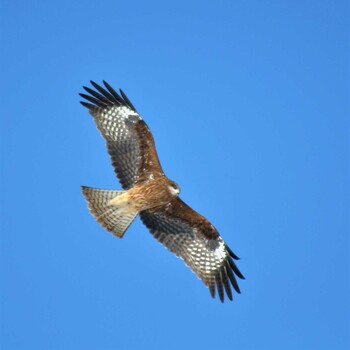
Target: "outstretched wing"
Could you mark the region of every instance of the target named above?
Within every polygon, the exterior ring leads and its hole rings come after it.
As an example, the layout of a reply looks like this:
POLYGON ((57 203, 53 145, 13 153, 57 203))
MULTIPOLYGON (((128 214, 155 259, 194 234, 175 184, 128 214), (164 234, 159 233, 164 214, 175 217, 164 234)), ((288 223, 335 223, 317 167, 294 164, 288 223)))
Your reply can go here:
POLYGON ((90 82, 96 91, 87 87, 83 87, 89 95, 85 94, 80 94, 83 98, 89 102, 82 101, 81 104, 89 109, 99 130, 106 141, 107 148, 116 174, 123 188, 127 189, 131 188, 136 181, 142 177, 146 178, 155 177, 164 174, 159 162, 151 132, 123 91, 120 89, 120 95, 107 83, 103 80, 104 88, 92 81, 90 82))
POLYGON ((241 293, 235 276, 245 279, 232 259, 239 259, 229 248, 209 221, 185 204, 181 199, 177 197, 167 205, 156 211, 147 210, 140 213, 141 219, 157 240, 161 243, 177 256, 183 259, 185 263, 204 283, 208 287, 213 298, 215 297, 215 290, 217 290, 221 301, 224 302, 224 288, 229 299, 232 300, 231 284, 237 293, 241 293))

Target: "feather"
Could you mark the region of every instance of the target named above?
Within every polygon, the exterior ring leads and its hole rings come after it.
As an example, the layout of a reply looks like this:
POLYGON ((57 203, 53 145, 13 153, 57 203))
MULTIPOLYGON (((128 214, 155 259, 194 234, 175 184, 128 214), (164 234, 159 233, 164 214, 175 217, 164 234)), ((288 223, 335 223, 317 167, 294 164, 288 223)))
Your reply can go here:
POLYGON ((80 101, 81 104, 85 107, 89 109, 89 110, 95 108, 96 106, 92 104, 84 102, 85 101, 80 101))
POLYGON ((106 103, 103 102, 91 96, 81 93, 79 95, 89 101, 100 107, 106 107, 106 103))
POLYGON ((94 81, 90 80, 90 83, 94 86, 97 91, 98 91, 103 95, 111 102, 115 102, 116 99, 115 99, 113 95, 112 95, 96 83, 94 81))
POLYGON ((226 270, 228 278, 229 276, 230 281, 236 292, 241 293, 236 279, 231 269, 230 265, 227 260, 225 264, 226 266, 226 270))
POLYGON ((128 106, 135 111, 137 110, 135 108, 124 92, 120 89, 120 92, 123 98, 128 106))
POLYGON ((97 99, 106 104, 107 105, 113 106, 113 102, 112 102, 104 96, 91 89, 87 87, 83 87, 86 91, 97 99))
POLYGON ((217 289, 218 291, 219 297, 222 303, 224 302, 224 294, 222 281, 220 271, 218 271, 215 276, 217 289))
POLYGON ((209 286, 210 293, 213 299, 214 297, 215 299, 215 284, 213 283, 212 282, 209 286))
POLYGON ((232 293, 230 285, 230 283, 228 282, 226 270, 225 266, 223 266, 221 270, 221 274, 222 280, 228 297, 232 302, 232 293))
POLYGON ((230 265, 232 269, 239 278, 244 279, 245 279, 244 277, 239 270, 233 260, 229 257, 228 256, 228 260, 230 265))
POLYGON ((120 104, 124 105, 125 103, 125 102, 118 94, 107 82, 103 80, 103 83, 107 89, 114 97, 120 104))
POLYGON ((226 249, 231 257, 235 259, 236 260, 240 260, 240 258, 235 254, 233 252, 227 245, 225 245, 226 249))

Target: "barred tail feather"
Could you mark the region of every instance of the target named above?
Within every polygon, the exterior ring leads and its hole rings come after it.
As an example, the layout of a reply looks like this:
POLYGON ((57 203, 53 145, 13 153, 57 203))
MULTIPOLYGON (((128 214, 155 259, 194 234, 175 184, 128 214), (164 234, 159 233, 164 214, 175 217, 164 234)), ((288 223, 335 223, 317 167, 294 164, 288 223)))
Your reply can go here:
POLYGON ((125 191, 96 189, 84 186, 82 186, 82 192, 88 203, 88 208, 98 223, 100 223, 106 230, 112 232, 116 237, 122 238, 125 232, 137 216, 138 212, 136 211, 121 212, 119 208, 113 205, 109 205, 111 200, 125 193, 125 191))

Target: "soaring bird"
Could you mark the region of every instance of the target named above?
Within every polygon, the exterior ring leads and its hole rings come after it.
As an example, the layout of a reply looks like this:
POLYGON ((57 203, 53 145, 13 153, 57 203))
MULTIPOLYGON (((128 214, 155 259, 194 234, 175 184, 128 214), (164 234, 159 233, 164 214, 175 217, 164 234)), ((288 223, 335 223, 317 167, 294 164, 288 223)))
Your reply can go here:
POLYGON ((88 203, 89 210, 95 218, 106 230, 111 232, 117 237, 122 238, 127 229, 138 215, 155 238, 183 261, 203 282, 209 289, 213 299, 217 291, 221 302, 224 302, 225 290, 228 298, 232 300, 231 284, 237 293, 241 293, 236 278, 245 279, 233 260, 238 258, 227 245, 212 224, 205 218, 195 211, 179 198, 180 188, 177 183, 167 178, 163 171, 158 158, 153 137, 148 127, 126 95, 121 89, 119 95, 107 82, 103 81, 104 88, 91 80, 93 88, 83 87, 88 94, 79 94, 87 101, 81 101, 82 105, 88 109, 94 120, 98 129, 105 140, 115 173, 121 184, 123 190, 110 190, 98 189, 82 186, 82 192, 88 203))

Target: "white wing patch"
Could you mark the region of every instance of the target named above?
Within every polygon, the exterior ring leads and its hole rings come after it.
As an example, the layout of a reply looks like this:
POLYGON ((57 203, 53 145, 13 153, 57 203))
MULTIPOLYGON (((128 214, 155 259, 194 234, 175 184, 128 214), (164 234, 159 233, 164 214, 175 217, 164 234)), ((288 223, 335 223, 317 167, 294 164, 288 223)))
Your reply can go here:
POLYGON ((213 272, 219 269, 227 258, 227 253, 224 242, 221 238, 214 240, 209 240, 205 238, 200 239, 200 236, 197 235, 196 239, 192 240, 192 241, 188 246, 184 255, 184 260, 189 266, 197 274, 199 278, 203 280, 205 284, 208 284, 212 278, 213 272))
POLYGON ((98 128, 103 135, 111 141, 122 141, 126 139, 133 138, 134 134, 130 128, 138 121, 142 119, 136 112, 125 106, 120 107, 116 107, 108 108, 97 111, 99 112, 94 111, 94 118, 98 128))

